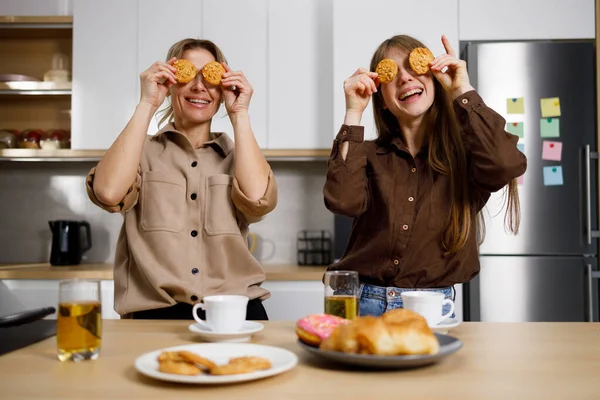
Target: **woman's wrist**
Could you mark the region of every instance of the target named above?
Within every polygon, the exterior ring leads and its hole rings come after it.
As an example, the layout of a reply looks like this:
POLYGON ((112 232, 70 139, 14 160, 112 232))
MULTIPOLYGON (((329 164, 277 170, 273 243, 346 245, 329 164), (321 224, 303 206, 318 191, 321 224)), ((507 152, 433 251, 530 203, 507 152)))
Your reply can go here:
POLYGON ((360 125, 361 120, 362 116, 362 111, 347 110, 345 115, 344 122, 345 125, 360 125))

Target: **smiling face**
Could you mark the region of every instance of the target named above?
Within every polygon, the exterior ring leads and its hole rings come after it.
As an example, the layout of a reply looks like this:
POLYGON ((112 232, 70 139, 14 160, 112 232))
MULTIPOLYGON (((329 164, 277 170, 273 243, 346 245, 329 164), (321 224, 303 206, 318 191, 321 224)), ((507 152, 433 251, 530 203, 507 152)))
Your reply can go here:
POLYGON ((191 61, 195 66, 198 72, 195 79, 187 83, 174 85, 171 88, 171 102, 176 120, 176 124, 184 126, 191 124, 200 124, 210 121, 217 112, 219 108, 221 101, 222 92, 220 87, 216 85, 211 85, 204 81, 202 75, 199 71, 208 62, 215 61, 215 57, 207 50, 202 48, 194 48, 184 52, 181 58, 191 61))
POLYGON ((381 92, 383 97, 384 105, 396 118, 401 125, 421 119, 434 103, 435 95, 434 79, 430 72, 420 76, 414 72, 410 67, 408 61, 409 51, 391 46, 385 53, 385 57, 394 60, 398 66, 398 74, 392 82, 381 85, 381 92))

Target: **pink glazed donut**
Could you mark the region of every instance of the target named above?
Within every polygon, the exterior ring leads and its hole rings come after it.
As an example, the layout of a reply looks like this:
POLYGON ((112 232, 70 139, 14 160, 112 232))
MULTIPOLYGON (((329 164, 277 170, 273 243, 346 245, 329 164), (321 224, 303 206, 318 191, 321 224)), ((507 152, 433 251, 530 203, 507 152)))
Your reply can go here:
POLYGON ((327 314, 316 314, 314 315, 310 315, 297 321, 296 332, 301 341, 312 346, 319 346, 321 342, 327 338, 338 325, 348 324, 350 320, 327 314))

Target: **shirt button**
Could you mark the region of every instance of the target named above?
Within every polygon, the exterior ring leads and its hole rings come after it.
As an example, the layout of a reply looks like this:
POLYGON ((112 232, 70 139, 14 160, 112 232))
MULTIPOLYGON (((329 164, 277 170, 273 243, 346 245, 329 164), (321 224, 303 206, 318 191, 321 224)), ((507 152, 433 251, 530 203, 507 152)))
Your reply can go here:
POLYGON ((191 164, 192 167, 196 167, 198 163, 196 162, 198 161, 193 161, 191 164))
POLYGON ((394 259, 393 263, 396 265, 400 264, 399 263, 399 260, 398 259, 394 259))
POLYGON ((405 224, 405 225, 402 226, 403 231, 404 230, 408 230, 409 226, 405 224))
POLYGON ((345 135, 343 136, 347 135, 347 131, 345 130, 343 130, 342 133, 342 135, 345 135))
POLYGON ((193 275, 199 274, 197 273, 199 272, 198 268, 193 268, 191 271, 193 275))
POLYGON ((191 301, 195 301, 194 302, 198 300, 198 297, 195 295, 193 295, 190 297, 191 301))
POLYGON ((193 230, 192 229, 191 234, 192 237, 196 237, 198 234, 199 233, 195 230, 193 230))
POLYGON ((414 199, 412 196, 408 198, 409 203, 410 202, 414 201, 414 199))
POLYGON ((469 103, 468 102, 468 99, 464 98, 466 99, 462 99, 462 103, 465 104, 469 103))
POLYGON ((416 172, 416 168, 413 168, 412 167, 411 172, 415 173, 413 172, 416 172))
POLYGON ((196 200, 197 196, 196 193, 192 193, 190 197, 191 197, 192 200, 196 200))

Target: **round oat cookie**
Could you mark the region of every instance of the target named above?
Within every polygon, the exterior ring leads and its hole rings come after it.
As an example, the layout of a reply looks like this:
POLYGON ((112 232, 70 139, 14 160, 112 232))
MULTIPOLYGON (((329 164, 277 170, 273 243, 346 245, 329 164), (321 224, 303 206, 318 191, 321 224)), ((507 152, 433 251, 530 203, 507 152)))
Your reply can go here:
POLYGON ((388 59, 382 59, 378 64, 375 71, 378 75, 379 81, 382 83, 388 83, 393 81, 396 76, 398 71, 398 67, 394 60, 388 59))
POLYGON ((178 59, 173 65, 176 69, 176 78, 177 82, 182 83, 187 83, 194 79, 196 75, 196 69, 194 65, 191 61, 184 59, 178 59))
POLYGON ((415 73, 420 74, 424 74, 428 72, 430 68, 430 62, 434 60, 434 56, 430 50, 426 48, 420 47, 414 49, 410 52, 409 59, 409 64, 411 68, 415 73))
POLYGON ((216 85, 220 84, 222 76, 226 71, 222 64, 216 61, 205 64, 201 71, 205 81, 212 85, 216 85))

